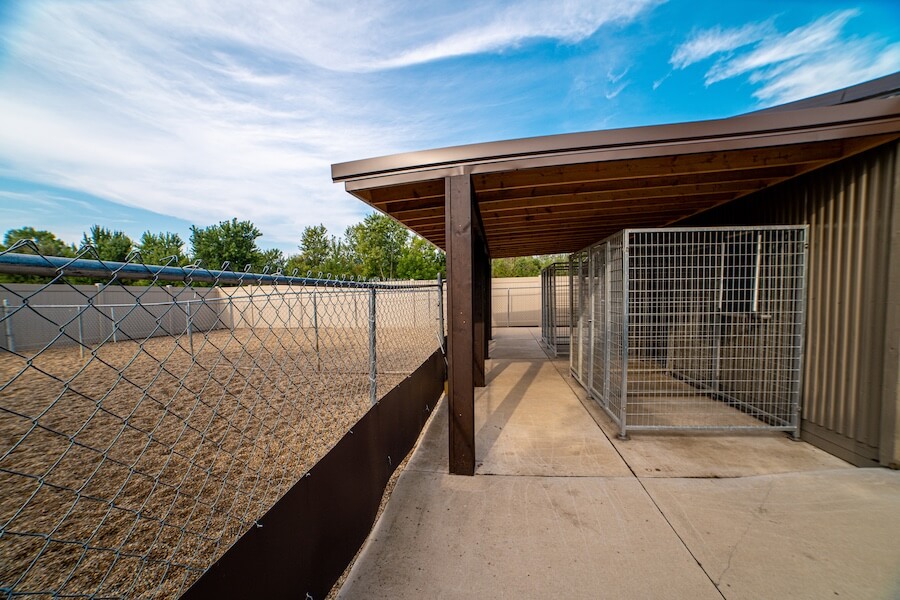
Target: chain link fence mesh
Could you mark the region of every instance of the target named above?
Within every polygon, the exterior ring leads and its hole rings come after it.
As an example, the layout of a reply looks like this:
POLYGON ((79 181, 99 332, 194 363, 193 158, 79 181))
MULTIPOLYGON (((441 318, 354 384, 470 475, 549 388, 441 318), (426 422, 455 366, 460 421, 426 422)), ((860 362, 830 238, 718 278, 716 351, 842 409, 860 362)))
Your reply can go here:
POLYGON ((137 254, 125 264, 94 261, 88 248, 76 259, 43 258, 32 245, 20 244, 0 254, 0 272, 48 277, 42 284, 0 283, 0 514, 0 599, 27 596, 176 598, 196 580, 342 437, 373 403, 415 370, 441 344, 443 333, 441 288, 435 283, 368 283, 144 265, 137 254), (86 275, 100 281, 94 285, 78 283, 86 275), (142 285, 124 285, 126 279, 141 279, 142 285))

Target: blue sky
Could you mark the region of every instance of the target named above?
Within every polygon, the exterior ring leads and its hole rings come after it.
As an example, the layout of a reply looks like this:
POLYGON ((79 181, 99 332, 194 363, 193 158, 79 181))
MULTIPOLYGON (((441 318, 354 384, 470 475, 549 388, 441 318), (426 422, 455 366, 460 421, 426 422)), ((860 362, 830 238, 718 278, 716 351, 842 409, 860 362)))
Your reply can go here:
POLYGON ((0 230, 27 225, 52 231, 72 243, 94 223, 122 230, 137 239, 144 230, 179 232, 186 240, 190 223, 203 226, 234 217, 251 220, 264 232, 259 245, 294 252, 303 226, 324 223, 334 235, 366 215, 366 207, 330 181, 330 163, 419 149, 530 136, 723 117, 843 87, 900 70, 900 2, 575 0, 450 1, 282 2, 239 0, 0 0, 0 230))

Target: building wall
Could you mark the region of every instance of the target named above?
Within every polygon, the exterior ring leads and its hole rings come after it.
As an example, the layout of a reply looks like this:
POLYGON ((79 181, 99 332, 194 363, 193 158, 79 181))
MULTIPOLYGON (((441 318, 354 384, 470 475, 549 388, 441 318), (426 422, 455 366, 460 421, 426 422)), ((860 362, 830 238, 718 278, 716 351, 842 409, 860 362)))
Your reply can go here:
POLYGON ((808 302, 802 409, 802 438, 858 465, 900 465, 900 377, 900 223, 900 149, 898 142, 893 142, 700 215, 683 224, 712 225, 810 224, 808 302))

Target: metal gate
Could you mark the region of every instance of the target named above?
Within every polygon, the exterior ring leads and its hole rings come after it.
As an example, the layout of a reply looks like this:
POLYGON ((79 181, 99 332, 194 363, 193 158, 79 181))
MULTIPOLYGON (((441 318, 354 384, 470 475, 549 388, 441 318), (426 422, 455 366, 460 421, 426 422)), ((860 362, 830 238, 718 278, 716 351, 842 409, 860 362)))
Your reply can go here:
POLYGON ((572 373, 615 421, 624 437, 629 430, 772 429, 798 433, 806 296, 807 226, 761 227, 633 229, 623 231, 572 256, 573 320, 571 363, 572 373))
POLYGON ((542 338, 543 343, 554 356, 568 355, 570 342, 570 287, 569 262, 558 262, 547 266, 541 271, 541 316, 542 338))

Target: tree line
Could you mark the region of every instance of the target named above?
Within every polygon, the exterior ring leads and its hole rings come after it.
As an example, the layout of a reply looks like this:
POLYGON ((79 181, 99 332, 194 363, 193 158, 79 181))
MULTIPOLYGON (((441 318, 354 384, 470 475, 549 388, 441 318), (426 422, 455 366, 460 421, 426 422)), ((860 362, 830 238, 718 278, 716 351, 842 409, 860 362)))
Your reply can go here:
MULTIPOLYGON (((91 246, 95 253, 84 257, 124 263, 136 250, 144 264, 182 266, 199 263, 208 269, 228 268, 237 271, 248 269, 252 272, 280 270, 285 274, 324 276, 350 276, 369 279, 435 279, 439 273, 445 276, 445 262, 443 252, 390 218, 380 214, 371 214, 359 223, 348 227, 342 237, 330 235, 324 225, 308 226, 302 231, 297 253, 288 255, 277 249, 262 250, 257 243, 262 234, 252 221, 233 219, 205 227, 191 226, 187 244, 178 233, 145 231, 137 241, 122 232, 95 225, 83 234, 80 245, 68 244, 49 231, 26 227, 7 230, 1 249, 11 248, 19 240, 33 240, 41 254, 49 256, 74 257, 83 246, 91 246)), ((32 252, 23 247, 20 252, 32 252)))
MULTIPOLYGON (((343 276, 371 279, 435 279, 438 274, 447 275, 444 253, 391 218, 375 212, 362 221, 347 228, 342 236, 330 235, 324 225, 306 226, 301 233, 297 253, 286 255, 279 249, 262 250, 256 242, 263 235, 252 222, 235 218, 205 227, 191 226, 187 244, 178 233, 145 231, 136 242, 123 232, 96 225, 85 232, 79 245, 65 243, 52 232, 27 226, 6 231, 1 249, 7 249, 20 240, 33 240, 42 255, 74 258, 80 247, 91 246, 100 260, 125 262, 135 250, 144 264, 182 266, 199 263, 208 269, 221 269, 226 263, 231 270, 258 272, 279 269, 286 275, 343 276)), ((493 260, 492 273, 494 277, 536 276, 545 265, 564 258, 562 254, 544 257, 526 257, 493 260)))

